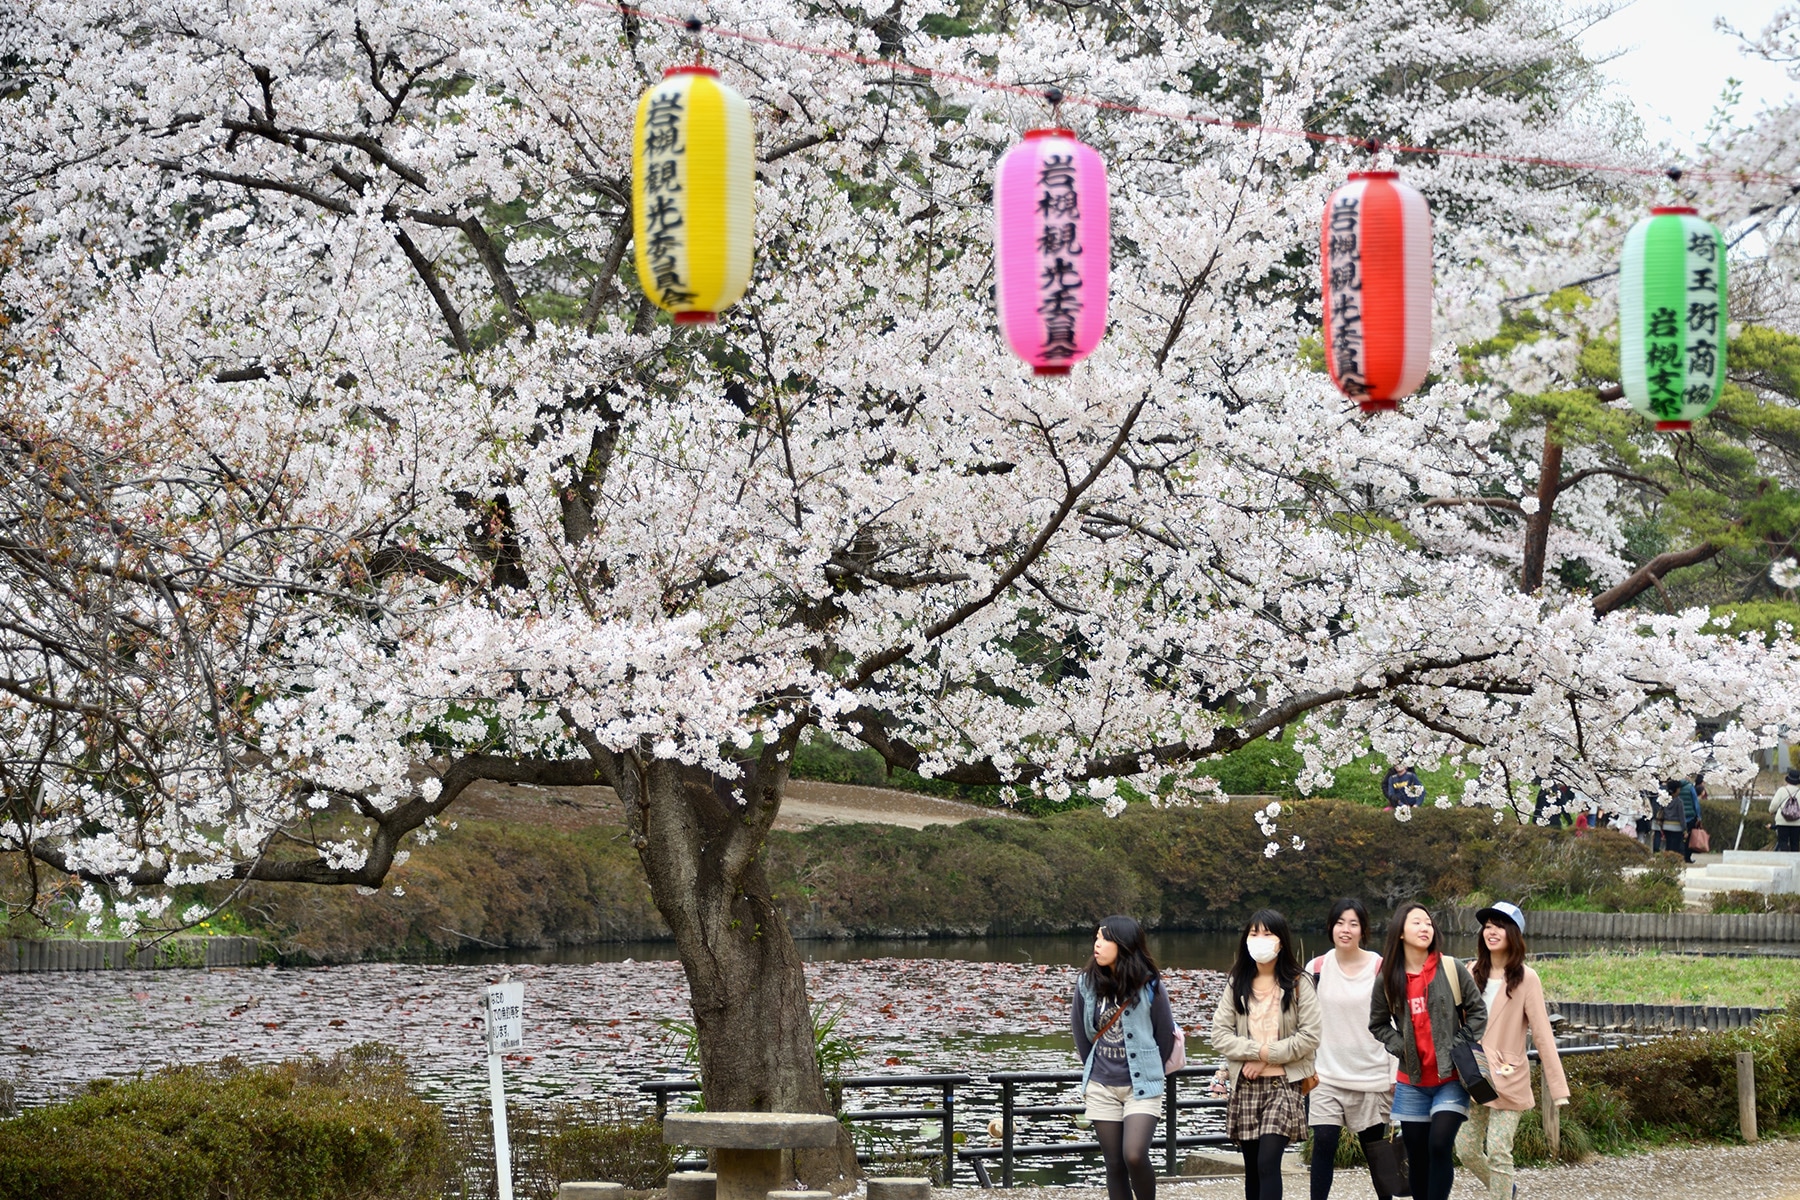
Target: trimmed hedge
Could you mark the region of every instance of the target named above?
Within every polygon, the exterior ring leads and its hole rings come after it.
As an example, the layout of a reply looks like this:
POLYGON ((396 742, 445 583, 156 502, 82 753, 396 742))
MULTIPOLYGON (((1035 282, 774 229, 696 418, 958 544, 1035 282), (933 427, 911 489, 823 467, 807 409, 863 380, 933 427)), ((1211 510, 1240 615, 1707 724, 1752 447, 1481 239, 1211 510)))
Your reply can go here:
POLYGON ((1358 894, 1378 910, 1415 897, 1440 905, 1474 894, 1502 895, 1525 902, 1558 894, 1600 894, 1622 904, 1649 898, 1644 908, 1678 904, 1661 872, 1642 885, 1621 880, 1618 867, 1648 862, 1648 854, 1634 840, 1605 829, 1580 836, 1495 819, 1490 810, 1418 808, 1409 822, 1352 801, 1308 800, 1283 805, 1274 858, 1250 804, 1226 804, 1167 811, 1134 805, 1116 819, 1090 809, 1029 822, 985 820, 923 829, 834 825, 769 839, 769 876, 795 931, 802 936, 909 936, 1044 933, 1088 928, 1108 912, 1132 912, 1154 928, 1181 929, 1233 928, 1258 907, 1276 907, 1302 926, 1320 923, 1335 896, 1358 894))
POLYGON ((448 1166, 450 1148, 441 1111, 408 1092, 403 1061, 387 1048, 369 1043, 326 1060, 312 1059, 255 1068, 230 1060, 211 1066, 182 1066, 122 1082, 99 1082, 70 1102, 33 1110, 0 1124, 0 1195, 12 1200, 331 1200, 408 1200, 436 1195, 448 1166))

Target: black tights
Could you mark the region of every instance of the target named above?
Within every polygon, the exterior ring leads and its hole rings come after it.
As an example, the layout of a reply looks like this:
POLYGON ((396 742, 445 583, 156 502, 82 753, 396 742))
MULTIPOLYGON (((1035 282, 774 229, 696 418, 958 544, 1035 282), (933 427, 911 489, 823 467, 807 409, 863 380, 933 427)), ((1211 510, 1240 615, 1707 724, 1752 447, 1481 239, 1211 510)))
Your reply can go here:
MULTIPOLYGON (((1342 1131, 1342 1126, 1312 1126, 1313 1146, 1310 1176, 1311 1183, 1310 1200, 1328 1200, 1333 1180, 1336 1155, 1342 1131)), ((1357 1133, 1358 1141, 1365 1149, 1374 1142, 1381 1140, 1386 1134, 1386 1125, 1376 1125, 1357 1133)), ((1380 1200, 1393 1200, 1392 1195, 1372 1179, 1372 1183, 1380 1200)))
POLYGON ((1134 1200, 1155 1200, 1155 1175, 1150 1160, 1150 1150, 1158 1118, 1147 1114, 1132 1114, 1119 1121, 1094 1121, 1093 1126, 1103 1154, 1109 1200, 1134 1200))
POLYGON ((1408 1154, 1413 1200, 1449 1200, 1454 1174, 1454 1143, 1456 1135, 1465 1118, 1462 1114, 1449 1111, 1435 1113, 1429 1122, 1401 1122, 1402 1136, 1408 1154))
POLYGON ((1282 1192, 1281 1163, 1289 1139, 1275 1134, 1265 1134, 1253 1142, 1239 1142, 1245 1165, 1245 1200, 1281 1200, 1282 1192))

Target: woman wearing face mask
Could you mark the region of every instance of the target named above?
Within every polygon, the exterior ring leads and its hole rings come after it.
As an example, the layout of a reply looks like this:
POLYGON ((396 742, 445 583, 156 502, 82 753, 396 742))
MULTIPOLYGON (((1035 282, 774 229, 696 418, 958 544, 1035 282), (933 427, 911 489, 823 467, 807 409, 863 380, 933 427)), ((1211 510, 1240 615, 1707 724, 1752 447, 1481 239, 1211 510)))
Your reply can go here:
POLYGON ((1154 1200, 1155 1174, 1150 1162, 1150 1148, 1163 1104, 1164 1066, 1175 1048, 1175 1022, 1159 972, 1147 950, 1141 925, 1129 916, 1105 917, 1096 931, 1090 963, 1077 978, 1071 1009, 1071 1025, 1077 1051, 1084 1061, 1082 1088, 1087 1113, 1102 1149, 1110 1200, 1154 1200))
POLYGON ((1488 1007, 1488 1022, 1482 1041, 1498 1098, 1476 1107, 1455 1142, 1459 1159, 1487 1186, 1490 1200, 1510 1200, 1514 1192, 1513 1144, 1521 1114, 1535 1107, 1525 1042, 1528 1030, 1538 1050, 1544 1082, 1555 1104, 1567 1105, 1570 1091, 1556 1048, 1541 982, 1536 972, 1525 964, 1524 915, 1515 904, 1499 902, 1476 913, 1481 925, 1480 947, 1472 975, 1488 1007))
POLYGON ((1470 1097, 1454 1074, 1451 1050, 1458 1041, 1479 1043, 1486 1029, 1487 1011, 1479 989, 1465 964, 1441 955, 1437 929, 1424 905, 1410 902, 1400 906, 1389 925, 1381 972, 1370 999, 1369 1030, 1400 1063, 1392 1114, 1400 1123, 1408 1155, 1412 1196, 1417 1200, 1448 1200, 1454 1177, 1454 1150, 1457 1132, 1469 1113, 1470 1097), (1453 988, 1448 979, 1452 969, 1458 982, 1453 988))
MULTIPOLYGON (((1336 1154, 1343 1129, 1352 1129, 1366 1151, 1386 1136, 1394 1083, 1394 1060, 1368 1030, 1370 994, 1377 982, 1382 957, 1363 948, 1363 940, 1370 923, 1367 909, 1358 898, 1342 898, 1333 905, 1328 922, 1334 950, 1307 963, 1306 970, 1316 984, 1322 1017, 1322 1039, 1317 1055, 1318 1086, 1310 1095, 1309 1123, 1312 1131, 1311 1200, 1327 1200, 1333 1181, 1336 1154)), ((1372 1174, 1373 1187, 1380 1200, 1393 1200, 1379 1177, 1372 1174)))
POLYGON ((1312 980, 1300 970, 1288 921, 1277 911, 1265 909, 1253 914, 1245 928, 1214 1017, 1212 1044, 1225 1057, 1233 1083, 1227 1110, 1227 1134, 1239 1144, 1245 1162, 1245 1200, 1278 1200, 1282 1196, 1281 1161, 1287 1145, 1304 1137, 1303 1082, 1314 1073, 1314 1056, 1321 1036, 1321 1013, 1312 980))

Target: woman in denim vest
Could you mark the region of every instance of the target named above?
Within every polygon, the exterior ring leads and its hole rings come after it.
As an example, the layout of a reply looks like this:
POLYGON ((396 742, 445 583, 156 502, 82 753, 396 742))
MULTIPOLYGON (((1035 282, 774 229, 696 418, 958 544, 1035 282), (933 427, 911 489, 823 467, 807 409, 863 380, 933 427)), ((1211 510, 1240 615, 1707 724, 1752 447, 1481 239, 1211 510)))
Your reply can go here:
POLYGON ((1110 1200, 1153 1200, 1156 1180, 1149 1157, 1164 1092, 1164 1064, 1174 1050, 1175 1022, 1159 972, 1146 949, 1142 927, 1129 916, 1107 916, 1096 931, 1090 963, 1077 978, 1071 1009, 1071 1025, 1077 1051, 1084 1061, 1082 1085, 1087 1114, 1103 1152, 1110 1200))

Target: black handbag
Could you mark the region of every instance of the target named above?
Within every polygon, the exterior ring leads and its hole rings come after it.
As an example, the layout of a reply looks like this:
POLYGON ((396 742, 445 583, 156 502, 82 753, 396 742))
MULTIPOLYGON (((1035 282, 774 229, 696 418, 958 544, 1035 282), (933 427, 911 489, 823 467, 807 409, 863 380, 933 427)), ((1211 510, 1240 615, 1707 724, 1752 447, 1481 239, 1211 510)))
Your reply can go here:
POLYGON ((1453 1046, 1451 1058, 1457 1077, 1474 1102, 1485 1104, 1490 1103, 1498 1098, 1488 1061, 1481 1047, 1472 1043, 1459 1040, 1453 1046))
POLYGON ((1411 1197, 1409 1163, 1404 1143, 1398 1134, 1369 1142, 1362 1147, 1377 1191, 1395 1197, 1411 1197))
POLYGON ((1462 1001, 1457 962, 1448 956, 1442 956, 1441 964, 1447 971, 1446 980, 1450 986, 1459 1021, 1458 1034, 1451 1047, 1451 1062, 1454 1072, 1474 1102, 1485 1104, 1497 1100, 1498 1094, 1493 1082, 1493 1075, 1484 1051, 1478 1044, 1465 1040, 1462 1035, 1461 1017, 1462 1001))

